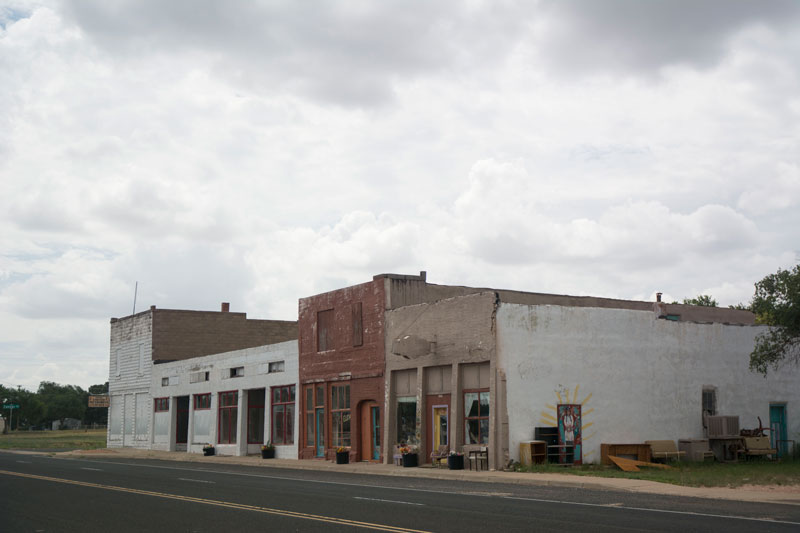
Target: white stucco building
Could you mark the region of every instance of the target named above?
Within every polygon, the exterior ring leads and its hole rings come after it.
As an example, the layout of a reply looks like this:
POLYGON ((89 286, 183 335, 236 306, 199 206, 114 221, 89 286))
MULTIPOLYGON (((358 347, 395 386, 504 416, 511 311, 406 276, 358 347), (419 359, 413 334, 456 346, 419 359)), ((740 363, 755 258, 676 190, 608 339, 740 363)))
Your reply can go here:
POLYGON ((167 363, 156 364, 153 368, 151 391, 154 408, 152 427, 152 449, 200 453, 204 444, 213 444, 220 455, 243 455, 259 453, 261 445, 271 441, 275 446, 277 458, 297 458, 296 429, 299 418, 295 407, 298 378, 298 353, 296 340, 167 363))
POLYGON ((498 366, 506 375, 510 458, 518 459, 519 442, 533 440, 535 427, 558 427, 563 437, 565 414, 574 438, 580 434, 580 449, 574 458, 584 463, 599 462, 601 443, 632 443, 663 439, 674 440, 705 437, 703 409, 712 410, 714 415, 738 415, 742 429, 759 427, 759 416, 766 428, 781 418, 783 436, 797 441, 800 436, 800 417, 796 416, 800 397, 800 373, 795 365, 765 376, 749 371, 749 357, 756 335, 766 328, 762 326, 686 321, 646 310, 548 305, 500 304, 496 313, 498 366))

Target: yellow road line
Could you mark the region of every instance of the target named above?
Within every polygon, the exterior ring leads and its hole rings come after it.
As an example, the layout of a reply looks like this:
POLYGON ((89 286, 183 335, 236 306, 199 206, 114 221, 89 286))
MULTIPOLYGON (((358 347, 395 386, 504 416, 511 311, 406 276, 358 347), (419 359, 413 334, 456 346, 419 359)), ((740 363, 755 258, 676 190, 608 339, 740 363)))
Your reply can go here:
POLYGON ((430 533, 425 531, 404 528, 387 525, 356 521, 340 518, 269 508, 216 500, 207 499, 122 487, 44 476, 1 470, 0 474, 60 483, 122 492, 211 505, 235 509, 252 511, 283 516, 338 524, 398 533, 430 533))

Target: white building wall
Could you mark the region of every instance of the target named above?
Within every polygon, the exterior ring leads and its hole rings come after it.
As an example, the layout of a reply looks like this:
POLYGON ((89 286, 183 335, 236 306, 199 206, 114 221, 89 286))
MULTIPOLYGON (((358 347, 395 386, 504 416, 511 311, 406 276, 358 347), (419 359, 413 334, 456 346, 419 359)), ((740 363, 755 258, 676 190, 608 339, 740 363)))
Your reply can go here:
POLYGON ((651 312, 580 307, 533 306, 502 303, 497 312, 497 342, 498 366, 507 373, 507 394, 511 459, 519 460, 519 442, 533 440, 536 426, 554 426, 557 403, 582 403, 583 463, 600 462, 600 443, 623 443, 659 439, 703 438, 701 401, 703 385, 717 388, 717 415, 740 415, 740 428, 758 427, 758 415, 768 427, 770 402, 786 403, 788 437, 800 442, 800 373, 795 365, 766 377, 750 372, 748 365, 755 337, 764 327, 678 322, 659 319, 651 312))
POLYGON ((107 446, 111 448, 126 446, 142 448, 149 448, 151 439, 149 429, 151 424, 152 400, 149 394, 152 368, 152 312, 146 311, 126 318, 112 321, 111 326, 109 360, 109 420, 107 436, 107 446))
MULTIPOLYGON (((175 411, 176 397, 190 396, 190 418, 187 451, 200 454, 204 443, 215 443, 218 455, 240 455, 260 453, 260 445, 246 443, 247 401, 246 390, 265 388, 265 431, 264 442, 271 440, 271 404, 270 389, 276 386, 294 385, 297 392, 299 376, 297 340, 166 363, 153 365, 150 398, 170 397, 170 413, 175 411), (234 390, 239 392, 238 435, 236 444, 217 444, 218 393, 234 390), (193 396, 211 392, 211 410, 193 410, 193 396), (284 361, 284 372, 269 373, 269 363, 284 361), (191 382, 190 375, 208 372, 209 381, 191 382), (230 368, 244 366, 244 375, 240 377, 230 377, 230 368)), ((276 445, 276 458, 298 458, 298 432, 299 414, 297 410, 299 403, 296 398, 294 418, 294 445, 276 445)), ((167 432, 169 437, 165 438, 159 434, 152 444, 154 449, 174 449, 174 429, 167 432)), ((169 423, 174 423, 176 417, 172 416, 169 423)))

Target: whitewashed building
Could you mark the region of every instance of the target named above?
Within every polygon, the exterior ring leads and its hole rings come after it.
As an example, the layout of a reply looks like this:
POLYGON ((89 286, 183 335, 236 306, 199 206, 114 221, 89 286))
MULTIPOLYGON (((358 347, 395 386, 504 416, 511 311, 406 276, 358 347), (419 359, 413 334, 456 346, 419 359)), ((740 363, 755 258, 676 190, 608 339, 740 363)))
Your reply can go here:
POLYGON ((519 443, 535 439, 535 428, 556 428, 561 440, 578 443, 573 460, 585 463, 600 462, 601 443, 639 443, 649 440, 701 439, 708 436, 705 415, 738 415, 740 428, 758 428, 760 419, 764 427, 772 427, 773 446, 791 453, 791 446, 783 440, 800 440, 800 371, 794 364, 765 376, 749 371, 749 357, 756 335, 766 327, 722 322, 731 319, 730 309, 704 310, 704 321, 692 321, 678 315, 681 307, 688 311, 690 306, 670 306, 676 314, 665 314, 663 306, 650 310, 552 305, 528 305, 501 303, 496 313, 498 367, 503 372, 507 390, 508 433, 510 458, 519 459, 519 443))
POLYGON ((145 311, 121 318, 112 318, 110 322, 109 379, 109 416, 107 442, 108 448, 121 447, 150 448, 154 442, 152 433, 154 405, 151 389, 153 368, 156 363, 183 360, 206 355, 283 342, 297 339, 297 321, 248 319, 245 313, 230 312, 228 303, 222 303, 220 311, 203 311, 159 309, 154 306, 145 311))
POLYGON ((151 391, 154 412, 151 431, 153 449, 199 453, 205 444, 214 444, 217 454, 238 456, 259 453, 262 444, 273 442, 277 458, 297 458, 296 428, 298 422, 295 401, 298 379, 298 350, 296 340, 167 363, 156 364, 153 368, 151 391))

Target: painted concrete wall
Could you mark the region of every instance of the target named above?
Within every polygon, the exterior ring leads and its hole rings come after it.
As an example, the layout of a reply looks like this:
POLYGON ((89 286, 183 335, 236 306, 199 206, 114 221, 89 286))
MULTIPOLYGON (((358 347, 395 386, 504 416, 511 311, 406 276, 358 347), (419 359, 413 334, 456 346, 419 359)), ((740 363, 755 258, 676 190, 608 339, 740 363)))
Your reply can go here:
MULTIPOLYGON (((237 390, 238 394, 237 444, 215 444, 219 455, 242 455, 260 453, 260 444, 247 444, 247 390, 266 388, 265 411, 265 443, 271 439, 271 387, 294 385, 298 395, 298 353, 296 340, 167 363, 154 365, 152 375, 151 398, 170 397, 170 409, 168 413, 158 413, 158 419, 154 426, 152 447, 156 449, 175 450, 176 397, 189 396, 189 432, 187 452, 201 453, 203 444, 217 442, 218 392, 237 390), (192 399, 194 395, 211 393, 211 409, 195 411, 192 399), (190 383, 190 375, 198 372, 209 372, 209 381, 190 383), (269 362, 284 361, 284 372, 269 373, 269 362), (230 368, 244 366, 244 375, 240 377, 230 377, 230 368)), ((276 445, 276 458, 297 458, 298 443, 299 401, 296 395, 294 423, 294 445, 276 445)))
POLYGON ((554 426, 555 406, 560 403, 582 403, 583 462, 600 462, 600 443, 622 443, 658 439, 703 438, 701 405, 703 385, 717 387, 717 414, 739 415, 741 428, 758 427, 757 415, 768 426, 770 402, 786 402, 789 439, 800 440, 800 373, 795 366, 765 377, 749 372, 748 364, 755 337, 763 327, 669 321, 658 318, 655 312, 616 309, 508 304, 503 302, 496 313, 498 365, 507 373, 510 451, 512 459, 518 459, 519 442, 533 439, 535 426, 554 426))

